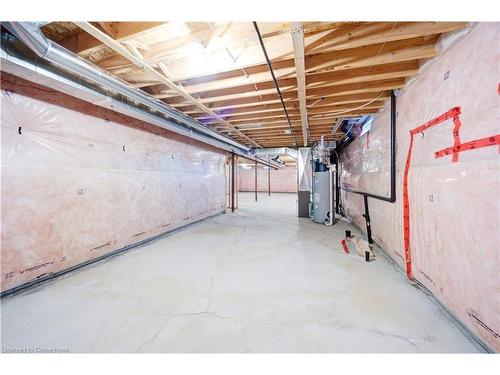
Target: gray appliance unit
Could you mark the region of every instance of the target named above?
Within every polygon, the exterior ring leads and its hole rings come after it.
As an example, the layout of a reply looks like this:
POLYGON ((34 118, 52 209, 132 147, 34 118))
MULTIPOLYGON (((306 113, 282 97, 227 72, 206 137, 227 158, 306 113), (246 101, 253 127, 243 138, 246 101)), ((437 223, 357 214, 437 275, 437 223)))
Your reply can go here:
POLYGON ((330 191, 330 177, 331 173, 326 165, 314 160, 313 165, 312 201, 312 212, 311 214, 312 220, 318 223, 323 224, 329 221, 331 192, 330 191))

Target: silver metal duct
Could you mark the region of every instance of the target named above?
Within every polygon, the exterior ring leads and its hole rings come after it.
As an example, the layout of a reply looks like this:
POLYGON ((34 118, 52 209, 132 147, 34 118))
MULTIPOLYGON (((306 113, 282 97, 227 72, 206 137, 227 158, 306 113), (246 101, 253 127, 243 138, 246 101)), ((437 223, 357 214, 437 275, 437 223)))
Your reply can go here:
POLYGON ((311 181, 311 150, 308 146, 303 148, 299 148, 298 151, 297 170, 298 168, 298 191, 310 191, 312 186, 311 181))
POLYGON ((26 22, 1 22, 5 27, 20 41, 40 58, 30 60, 27 56, 14 56, 10 54, 10 50, 15 50, 18 55, 23 53, 17 45, 15 40, 2 37, 1 53, 2 69, 17 76, 16 70, 25 69, 24 77, 33 81, 37 75, 45 76, 42 81, 50 80, 57 81, 56 88, 66 88, 65 92, 79 98, 153 124, 177 133, 234 153, 270 166, 274 168, 281 168, 279 164, 267 161, 253 155, 250 148, 230 138, 211 129, 182 112, 176 110, 160 100, 155 98, 87 61, 46 38, 37 24, 26 22), (55 74, 42 66, 43 59, 62 69, 55 74), (91 81, 102 88, 101 92, 96 92, 82 84, 82 81, 91 81), (126 97, 126 102, 116 99, 121 96, 126 97), (73 77, 64 70, 73 73, 73 77), (83 95, 76 95, 77 90, 83 95))
POLYGON ((259 156, 270 156, 283 155, 287 155, 291 157, 297 161, 298 155, 297 149, 293 149, 288 147, 280 147, 278 148, 268 148, 256 149, 252 150, 252 154, 259 156))
POLYGON ((298 184, 298 217, 309 217, 310 213, 311 192, 312 184, 311 154, 311 150, 308 146, 303 148, 298 148, 297 170, 298 184))
POLYGON ((195 120, 189 116, 169 106, 165 103, 149 95, 141 90, 114 76, 102 69, 88 62, 79 56, 49 40, 43 35, 38 25, 28 22, 3 22, 2 24, 20 40, 34 52, 39 56, 53 63, 96 82, 117 92, 161 112, 171 118, 198 130, 206 134, 242 149, 248 150, 251 149, 223 135, 218 133, 195 120))

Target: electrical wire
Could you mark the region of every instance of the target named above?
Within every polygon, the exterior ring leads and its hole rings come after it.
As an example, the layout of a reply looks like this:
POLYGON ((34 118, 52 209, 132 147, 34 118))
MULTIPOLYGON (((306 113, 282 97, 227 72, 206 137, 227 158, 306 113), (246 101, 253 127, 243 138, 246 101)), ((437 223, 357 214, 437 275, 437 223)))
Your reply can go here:
POLYGON ((297 145, 297 141, 294 130, 292 126, 286 106, 284 102, 283 97, 276 78, 273 70, 272 65, 266 50, 260 31, 256 22, 254 20, 253 25, 258 36, 260 44, 262 49, 268 66, 275 86, 277 91, 280 98, 281 103, 287 119, 290 130, 294 140, 295 145, 297 145))
POLYGON ((342 111, 332 112, 328 112, 325 114, 331 115, 342 114, 351 112, 356 110, 361 109, 367 106, 377 100, 382 96, 383 92, 381 92, 377 97, 366 103, 365 103, 362 105, 355 108, 350 109, 342 111))

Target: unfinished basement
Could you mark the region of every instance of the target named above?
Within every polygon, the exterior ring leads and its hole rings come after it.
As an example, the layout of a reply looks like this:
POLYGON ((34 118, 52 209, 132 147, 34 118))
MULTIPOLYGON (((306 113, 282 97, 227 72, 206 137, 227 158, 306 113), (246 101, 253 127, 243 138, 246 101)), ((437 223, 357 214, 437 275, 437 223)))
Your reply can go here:
POLYGON ((116 353, 480 353, 500 351, 499 253, 500 245, 500 22, 177 22, 8 22, 1 22, 1 352, 116 353))

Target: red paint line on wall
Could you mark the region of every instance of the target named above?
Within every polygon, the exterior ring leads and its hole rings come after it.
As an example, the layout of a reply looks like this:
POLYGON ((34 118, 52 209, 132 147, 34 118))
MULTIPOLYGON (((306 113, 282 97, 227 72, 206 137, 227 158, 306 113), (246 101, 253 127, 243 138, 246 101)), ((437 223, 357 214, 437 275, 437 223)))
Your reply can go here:
POLYGON ((349 254, 350 253, 346 243, 346 240, 345 239, 341 241, 343 247, 346 254, 349 254))
MULTIPOLYGON (((460 132, 461 122, 458 114, 453 118, 454 126, 453 132, 454 142, 454 149, 456 149, 460 144, 460 137, 459 130, 460 132)), ((452 158, 452 162, 457 162, 458 160, 458 152, 453 151, 453 154, 452 158)))
MULTIPOLYGON (((410 208, 409 201, 408 178, 409 171, 411 164, 411 160, 414 135, 420 133, 451 118, 457 118, 461 111, 460 107, 453 107, 448 111, 420 126, 410 130, 410 141, 405 166, 403 178, 403 229, 405 258, 405 268, 408 279, 413 279, 411 259, 410 234, 410 208)), ((455 122, 455 127, 457 134, 461 124, 458 120, 458 126, 455 122)))
MULTIPOLYGON (((449 147, 435 152, 435 158, 443 157, 450 154, 454 155, 464 151, 472 150, 484 147, 492 146, 496 145, 500 145, 500 134, 492 136, 474 140, 449 147)), ((499 151, 500 154, 500 148, 499 151)))
POLYGON ((459 106, 452 108, 448 111, 437 117, 418 127, 411 130, 410 132, 411 134, 415 134, 420 133, 429 128, 445 121, 456 116, 461 114, 461 110, 459 106))
POLYGON ((403 180, 403 228, 405 259, 405 267, 407 276, 409 279, 413 279, 411 268, 411 257, 409 240, 410 238, 410 221, 409 217, 410 213, 409 203, 408 186, 408 174, 410 166, 411 160, 411 156, 413 144, 413 134, 410 130, 410 142, 405 165, 403 180))

